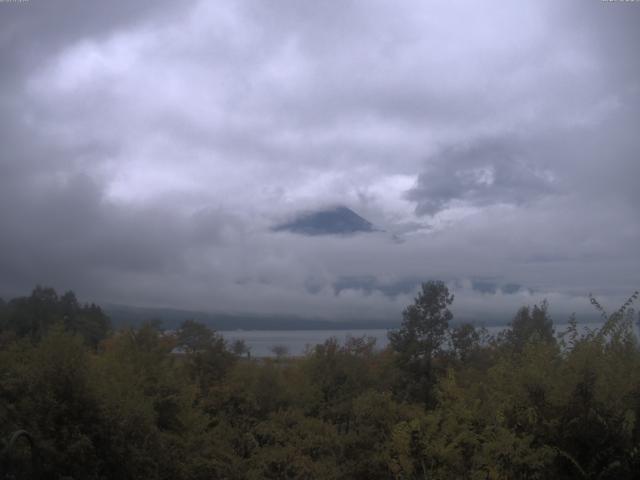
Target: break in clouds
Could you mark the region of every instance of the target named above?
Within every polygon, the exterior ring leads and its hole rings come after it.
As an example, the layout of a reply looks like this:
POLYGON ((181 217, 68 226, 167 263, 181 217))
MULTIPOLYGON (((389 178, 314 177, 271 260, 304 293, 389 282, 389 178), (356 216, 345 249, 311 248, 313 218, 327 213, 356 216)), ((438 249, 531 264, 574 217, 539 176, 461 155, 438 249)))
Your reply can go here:
POLYGON ((640 4, 625 2, 356 2, 133 2, 39 1, 0 4, 0 297, 24 294, 37 283, 75 290, 80 298, 106 302, 242 313, 294 314, 308 317, 397 319, 423 279, 445 279, 456 293, 455 312, 458 316, 485 315, 507 318, 521 305, 548 298, 559 319, 569 313, 591 311, 586 296, 591 291, 610 307, 640 286, 640 168, 638 128, 640 124, 640 4), (360 217, 333 218, 327 212, 350 212, 360 217), (351 228, 360 221, 372 228, 351 228))

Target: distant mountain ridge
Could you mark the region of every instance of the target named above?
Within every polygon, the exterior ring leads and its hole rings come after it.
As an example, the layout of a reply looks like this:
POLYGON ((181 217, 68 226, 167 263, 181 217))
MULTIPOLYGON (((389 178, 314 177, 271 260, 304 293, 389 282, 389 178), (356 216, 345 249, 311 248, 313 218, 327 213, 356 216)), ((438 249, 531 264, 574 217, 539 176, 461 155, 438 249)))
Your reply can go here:
MULTIPOLYGON (((191 319, 201 322, 216 330, 222 331, 239 330, 272 330, 276 331, 295 330, 355 330, 378 329, 394 329, 399 327, 402 319, 400 314, 395 318, 387 320, 375 320, 352 318, 346 318, 331 320, 316 318, 308 318, 292 315, 260 314, 243 314, 217 313, 185 310, 173 308, 143 307, 114 304, 102 304, 103 311, 110 317, 112 324, 115 328, 132 327, 137 327, 148 321, 159 321, 162 329, 177 329, 184 320, 191 319)), ((497 317, 488 316, 474 318, 456 317, 450 324, 455 325, 466 322, 488 326, 504 326, 510 321, 511 317, 497 317)))
POLYGON ((378 329, 397 328, 401 321, 359 320, 350 319, 334 320, 318 319, 268 314, 264 315, 213 313, 167 308, 141 307, 123 305, 107 304, 102 307, 116 328, 120 328, 129 326, 136 327, 148 321, 160 321, 163 329, 176 329, 185 319, 192 319, 203 323, 216 330, 339 330, 362 329, 378 329))
POLYGON ((366 233, 378 231, 373 224, 362 217, 349 208, 344 206, 339 206, 312 212, 299 214, 294 220, 273 227, 273 231, 288 231, 294 233, 313 236, 320 235, 349 235, 359 233, 366 233))

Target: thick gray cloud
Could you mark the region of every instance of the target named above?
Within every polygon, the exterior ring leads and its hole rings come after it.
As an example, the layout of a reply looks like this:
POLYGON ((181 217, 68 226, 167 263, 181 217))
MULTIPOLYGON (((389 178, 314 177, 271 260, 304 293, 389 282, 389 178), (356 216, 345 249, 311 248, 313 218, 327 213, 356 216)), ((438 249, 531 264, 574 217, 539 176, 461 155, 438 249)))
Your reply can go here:
POLYGON ((430 2, 227 2, 107 2, 33 1, 0 5, 0 295, 23 293, 37 282, 74 290, 92 300, 237 312, 289 313, 334 318, 397 318, 421 279, 442 278, 455 288, 458 315, 503 315, 546 296, 561 314, 588 309, 585 295, 591 290, 612 304, 640 285, 638 128, 640 111, 639 5, 628 2, 430 2), (272 231, 273 226, 328 205, 346 205, 383 231, 349 237, 309 237, 272 231))
POLYGON ((436 214, 451 207, 456 202, 479 207, 498 204, 523 205, 553 191, 553 176, 550 170, 542 168, 539 163, 526 157, 526 149, 519 147, 511 138, 501 141, 488 141, 468 147, 460 147, 444 152, 435 158, 430 159, 427 171, 420 174, 416 187, 409 191, 408 198, 417 202, 416 213, 421 214, 436 214))

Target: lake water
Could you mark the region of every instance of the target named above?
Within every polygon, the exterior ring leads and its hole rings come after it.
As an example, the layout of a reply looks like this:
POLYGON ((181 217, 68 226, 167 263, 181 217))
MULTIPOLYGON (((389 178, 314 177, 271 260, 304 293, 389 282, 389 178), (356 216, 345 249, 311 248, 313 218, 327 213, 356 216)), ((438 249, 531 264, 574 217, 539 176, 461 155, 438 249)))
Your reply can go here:
POLYGON ((264 330, 249 330, 223 331, 219 332, 229 343, 239 339, 244 340, 246 344, 251 350, 251 356, 262 357, 275 356, 271 350, 275 346, 282 346, 286 347, 288 354, 295 356, 302 355, 307 347, 322 343, 331 337, 335 337, 341 341, 349 336, 354 337, 370 336, 376 338, 376 347, 383 348, 388 344, 387 335, 388 329, 365 329, 361 330, 288 330, 284 331, 264 330))
MULTIPOLYGON (((271 349, 275 346, 282 346, 286 348, 288 355, 296 356, 304 354, 307 347, 322 343, 331 337, 335 337, 342 342, 348 337, 357 337, 368 336, 376 339, 376 347, 382 349, 388 345, 387 334, 389 330, 385 329, 363 329, 359 330, 287 330, 283 331, 267 330, 247 330, 219 331, 229 343, 239 339, 244 341, 251 350, 251 355, 255 357, 264 357, 275 356, 271 349)), ((486 328, 489 334, 495 335, 506 328, 505 326, 492 326, 486 328)), ((585 323, 578 326, 582 329, 592 329, 600 327, 603 323, 585 323)), ((558 324, 554 326, 556 333, 565 331, 568 326, 567 324, 558 324)))

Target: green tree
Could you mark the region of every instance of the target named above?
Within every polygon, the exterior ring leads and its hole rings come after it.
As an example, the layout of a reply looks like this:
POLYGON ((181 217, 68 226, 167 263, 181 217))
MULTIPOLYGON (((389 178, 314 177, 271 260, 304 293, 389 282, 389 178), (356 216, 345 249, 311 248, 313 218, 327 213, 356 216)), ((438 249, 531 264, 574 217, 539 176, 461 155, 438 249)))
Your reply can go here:
POLYGON ((430 392, 435 382, 433 364, 434 358, 440 351, 445 340, 449 322, 453 317, 449 307, 455 298, 443 281, 430 281, 422 284, 421 289, 413 304, 404 309, 402 325, 398 330, 391 331, 388 336, 391 348, 396 352, 399 367, 406 375, 403 386, 406 393, 413 399, 418 399, 430 404, 430 392))
POLYGON ((521 307, 511 322, 510 329, 505 332, 506 341, 517 351, 521 351, 528 342, 533 341, 539 341, 552 344, 556 342, 553 326, 553 322, 548 313, 548 303, 545 299, 540 306, 534 305, 532 309, 527 306, 521 307))
POLYGON ((241 357, 246 355, 247 358, 251 358, 251 347, 249 347, 243 339, 236 339, 231 345, 231 350, 236 356, 241 357))
POLYGON ((336 337, 331 337, 322 344, 316 345, 305 360, 303 367, 305 374, 317 392, 317 408, 322 418, 337 426, 339 432, 349 432, 352 416, 352 407, 353 399, 361 392, 373 387, 378 380, 373 369, 375 356, 374 351, 375 339, 364 337, 348 337, 342 346, 336 337))
POLYGON ((72 333, 80 334, 88 345, 95 348, 101 340, 105 339, 110 329, 110 323, 109 319, 104 313, 100 307, 92 303, 83 305, 79 303, 73 291, 68 291, 60 297, 57 308, 60 312, 66 330, 72 333))
POLYGON ((214 332, 203 323, 190 319, 182 322, 177 332, 177 339, 178 345, 186 350, 187 352, 192 353, 205 350, 206 348, 210 347, 211 343, 217 340, 214 332))
POLYGON ((481 339, 480 334, 473 324, 465 323, 455 327, 450 330, 450 339, 453 352, 460 361, 467 361, 472 353, 479 348, 481 339))
POLYGON ((192 320, 185 320, 177 333, 178 346, 184 348, 186 352, 186 362, 187 368, 192 378, 197 381, 202 393, 205 394, 213 383, 220 381, 233 365, 238 358, 228 349, 224 338, 202 323, 192 320))
POLYGON ((22 297, 11 299, 8 306, 9 312, 8 311, 7 327, 20 337, 28 337, 35 341, 37 341, 44 337, 51 326, 58 322, 62 321, 62 317, 59 307, 59 301, 58 296, 54 289, 37 285, 29 297, 22 297))
POLYGON ((99 306, 92 304, 81 305, 71 290, 59 297, 53 288, 37 286, 28 297, 20 297, 12 299, 4 309, 4 321, 0 322, 0 328, 7 330, 19 337, 26 337, 36 342, 40 341, 55 324, 62 324, 65 331, 80 335, 86 344, 94 348, 107 336, 110 329, 110 322, 99 306))

